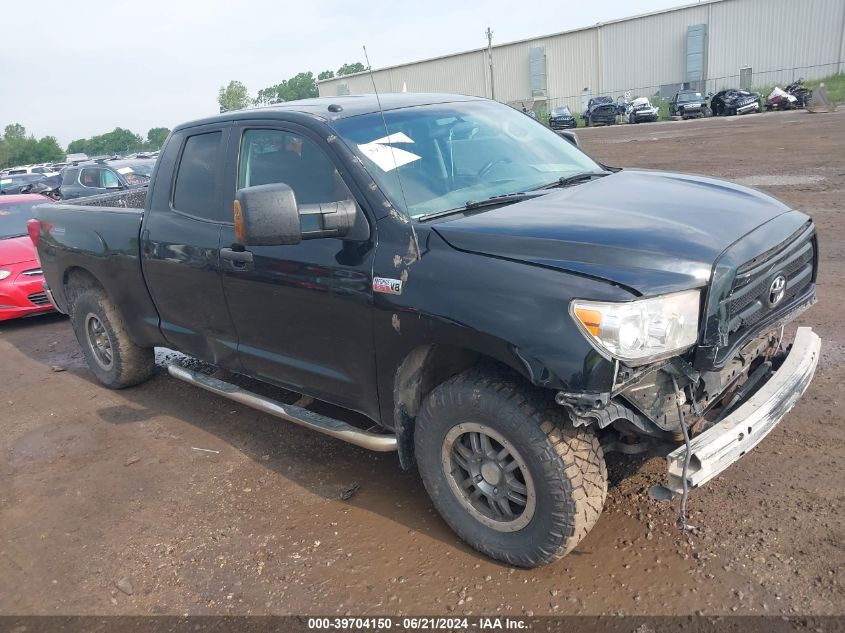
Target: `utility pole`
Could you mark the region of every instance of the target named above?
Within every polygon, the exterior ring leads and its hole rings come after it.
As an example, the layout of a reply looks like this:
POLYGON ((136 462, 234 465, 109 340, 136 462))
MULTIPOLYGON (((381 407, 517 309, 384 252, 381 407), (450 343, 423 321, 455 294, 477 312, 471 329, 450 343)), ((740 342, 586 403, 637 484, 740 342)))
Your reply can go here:
POLYGON ((490 73, 490 77, 491 99, 495 100, 494 75, 493 67, 492 46, 492 41, 493 33, 489 26, 488 27, 485 33, 487 37, 488 41, 488 56, 490 73))

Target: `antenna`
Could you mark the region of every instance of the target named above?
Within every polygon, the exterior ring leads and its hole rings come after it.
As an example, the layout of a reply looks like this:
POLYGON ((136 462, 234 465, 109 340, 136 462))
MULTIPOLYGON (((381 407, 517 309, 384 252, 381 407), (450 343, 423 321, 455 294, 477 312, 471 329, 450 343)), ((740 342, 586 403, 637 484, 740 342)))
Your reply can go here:
MULTIPOLYGON (((387 143, 391 151, 391 155, 394 161, 396 175, 405 208, 405 212, 409 217, 409 221, 413 239, 416 250, 416 257, 419 258, 421 253, 418 240, 413 221, 410 217, 410 213, 400 173, 398 163, 393 152, 393 144, 387 143)), ((390 135, 385 116, 384 111, 382 107, 373 72, 365 45, 362 46, 368 71, 370 76, 380 115, 382 119, 386 138, 390 135)))

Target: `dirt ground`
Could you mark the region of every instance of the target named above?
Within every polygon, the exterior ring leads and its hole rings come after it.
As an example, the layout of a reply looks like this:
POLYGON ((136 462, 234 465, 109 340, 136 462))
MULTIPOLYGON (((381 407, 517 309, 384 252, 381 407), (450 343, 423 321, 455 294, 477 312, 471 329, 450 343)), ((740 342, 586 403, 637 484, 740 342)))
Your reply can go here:
POLYGON ((800 317, 824 337, 820 369, 803 400, 763 443, 731 469, 690 497, 690 519, 700 533, 685 537, 673 527, 678 504, 650 501, 645 491, 664 477, 663 460, 610 457, 611 484, 607 505, 595 529, 574 552, 557 564, 531 571, 513 569, 483 557, 461 543, 435 513, 416 474, 400 472, 396 455, 376 455, 290 425, 171 379, 162 370, 146 385, 116 393, 100 387, 86 368, 67 319, 56 315, 0 324, 0 608, 2 614, 537 614, 845 614, 842 574, 845 561, 845 443, 842 438, 845 367, 845 110, 833 114, 773 113, 726 119, 622 126, 578 131, 586 151, 608 164, 699 172, 758 186, 814 216, 820 235, 821 265, 818 305, 800 317), (357 482, 361 489, 347 501, 340 494, 357 482))

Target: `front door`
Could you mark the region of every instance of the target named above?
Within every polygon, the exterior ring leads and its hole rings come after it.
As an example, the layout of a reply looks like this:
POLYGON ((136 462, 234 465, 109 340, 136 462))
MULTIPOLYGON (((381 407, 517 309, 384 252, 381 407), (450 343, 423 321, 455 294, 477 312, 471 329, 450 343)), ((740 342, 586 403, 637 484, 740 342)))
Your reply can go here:
POLYGON ((212 127, 195 129, 174 134, 162 155, 153 189, 147 194, 151 199, 141 232, 141 248, 144 274, 150 293, 160 317, 160 328, 164 337, 174 348, 201 359, 233 369, 239 369, 236 335, 225 301, 220 270, 220 236, 226 212, 220 181, 224 166, 229 128, 212 127))
MULTIPOLYGON (((378 419, 378 409, 372 323, 372 262, 375 246, 373 230, 365 231, 359 239, 313 239, 286 246, 244 246, 236 243, 232 224, 222 228, 221 248, 251 253, 251 262, 222 260, 223 288, 237 334, 240 362, 247 373, 378 419)), ((269 126, 234 128, 229 161, 232 179, 231 200, 236 188, 283 182, 293 189, 298 205, 345 200, 354 197, 325 144, 302 128, 269 126)))

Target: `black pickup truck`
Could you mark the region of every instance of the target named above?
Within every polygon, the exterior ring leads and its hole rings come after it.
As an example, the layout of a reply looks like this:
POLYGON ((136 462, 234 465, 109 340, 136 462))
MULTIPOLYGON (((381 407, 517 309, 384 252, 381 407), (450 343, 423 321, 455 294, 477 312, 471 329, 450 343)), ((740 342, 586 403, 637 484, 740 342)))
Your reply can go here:
POLYGON ((460 537, 483 553, 528 568, 550 562, 575 548, 599 517, 607 489, 606 451, 660 453, 669 460, 665 492, 682 493, 708 481, 750 450, 776 425, 806 389, 816 368, 821 340, 807 327, 784 337, 783 326, 814 302, 818 259, 815 226, 806 215, 754 190, 706 177, 605 167, 541 124, 496 101, 450 95, 401 94, 323 98, 225 114, 179 126, 169 136, 147 189, 41 206, 30 226, 54 305, 69 316, 90 368, 106 387, 123 388, 143 382, 154 373, 154 346, 166 346, 203 361, 169 365, 172 376, 282 418, 375 451, 397 451, 402 468, 417 468, 436 508, 460 537))

